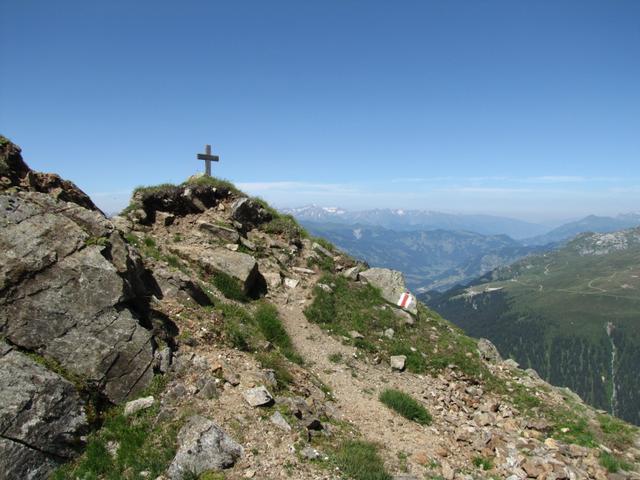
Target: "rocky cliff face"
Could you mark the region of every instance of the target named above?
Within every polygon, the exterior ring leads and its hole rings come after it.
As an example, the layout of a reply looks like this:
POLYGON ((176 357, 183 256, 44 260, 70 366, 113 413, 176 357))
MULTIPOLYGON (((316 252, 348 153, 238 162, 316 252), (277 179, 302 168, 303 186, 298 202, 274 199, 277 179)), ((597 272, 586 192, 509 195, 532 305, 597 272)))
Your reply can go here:
POLYGON ((124 241, 121 235, 84 193, 71 183, 56 176, 32 172, 21 159, 19 148, 5 142, 0 148, 1 179, 0 206, 0 332, 4 353, 0 362, 0 371, 14 388, 3 388, 0 392, 0 415, 14 423, 1 426, 2 450, 0 454, 0 470, 31 467, 37 458, 43 460, 42 471, 72 456, 73 447, 81 444, 80 436, 87 425, 82 411, 84 402, 76 388, 62 377, 76 378, 91 395, 112 403, 120 403, 146 386, 153 375, 154 354, 164 318, 150 308, 153 281, 137 255, 124 241), (38 363, 56 365, 59 375, 45 369, 38 363), (28 431, 16 435, 12 431, 28 424, 28 431))

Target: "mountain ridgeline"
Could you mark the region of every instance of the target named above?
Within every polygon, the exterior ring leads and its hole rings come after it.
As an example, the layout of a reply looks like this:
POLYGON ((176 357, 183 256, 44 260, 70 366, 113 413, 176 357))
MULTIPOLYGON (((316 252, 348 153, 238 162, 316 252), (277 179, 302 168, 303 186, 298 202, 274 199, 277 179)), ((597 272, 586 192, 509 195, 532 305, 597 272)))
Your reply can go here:
POLYGON ((613 233, 582 234, 558 250, 525 258, 510 266, 497 269, 463 287, 456 287, 444 293, 431 292, 421 296, 429 305, 461 327, 470 335, 489 338, 498 348, 502 354, 513 358, 525 368, 531 367, 552 384, 568 386, 589 403, 636 424, 640 424, 640 377, 636 374, 640 361, 640 228, 635 228, 613 233))

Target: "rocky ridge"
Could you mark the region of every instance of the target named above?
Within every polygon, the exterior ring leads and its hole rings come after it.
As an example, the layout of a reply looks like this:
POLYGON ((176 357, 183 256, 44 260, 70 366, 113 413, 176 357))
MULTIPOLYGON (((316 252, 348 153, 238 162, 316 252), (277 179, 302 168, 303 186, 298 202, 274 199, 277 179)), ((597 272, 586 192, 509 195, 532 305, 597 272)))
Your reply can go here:
MULTIPOLYGON (((290 478, 311 479, 366 478, 353 469, 352 447, 376 449, 384 468, 370 478, 521 479, 640 478, 632 469, 640 457, 636 430, 612 421, 619 435, 605 433, 601 416, 569 392, 555 388, 501 358, 487 340, 476 344, 420 304, 411 313, 398 308, 396 297, 406 290, 398 273, 372 271, 320 241, 310 240, 292 220, 216 179, 195 178, 178 187, 169 185, 138 190, 123 215, 107 220, 94 210, 24 186, 22 173, 2 178, 7 186, 0 196, 4 206, 0 244, 3 248, 2 276, 0 330, 3 340, 0 375, 12 379, 17 387, 0 392, 1 458, 15 459, 0 465, 13 478, 47 478, 54 468, 75 456, 84 442, 124 478, 290 478), (370 327, 316 323, 311 312, 328 299, 365 292, 372 303, 370 327), (399 415, 378 401, 379 393, 391 387, 411 395, 432 414, 432 423, 424 426, 399 415), (102 419, 102 427, 88 437, 87 400, 69 378, 81 381, 113 405, 145 395, 143 402, 113 407, 102 419), (35 400, 43 413, 26 420, 14 413, 35 400), (546 414, 567 409, 586 419, 587 426, 546 414), (586 443, 573 434, 588 428, 598 434, 586 443), (145 437, 135 444, 122 432, 144 431, 145 437), (620 468, 605 468, 603 458, 610 456, 620 468), (390 368, 393 357, 405 357, 401 368, 390 368), (15 433, 25 423, 38 427, 31 432, 15 433), (17 367, 30 374, 22 377, 12 374, 17 367), (430 368, 416 368, 421 357, 430 368), (14 467, 29 458, 20 472, 14 467), (27 447, 29 455, 13 451, 27 447), (64 392, 65 403, 55 401, 64 392)), ((107 478, 87 453, 56 472, 55 478, 107 478)))

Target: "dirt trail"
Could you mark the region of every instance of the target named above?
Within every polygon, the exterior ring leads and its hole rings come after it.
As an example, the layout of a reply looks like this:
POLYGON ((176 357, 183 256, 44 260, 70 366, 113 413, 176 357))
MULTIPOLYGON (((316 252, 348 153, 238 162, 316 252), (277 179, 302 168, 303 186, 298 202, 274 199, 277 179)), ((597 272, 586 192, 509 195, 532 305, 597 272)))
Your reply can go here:
POLYGON ((277 303, 282 320, 298 352, 302 355, 310 370, 332 390, 339 411, 343 419, 354 425, 367 440, 379 443, 390 467, 398 467, 398 452, 408 454, 408 468, 410 473, 424 476, 425 468, 415 463, 417 459, 434 458, 442 432, 438 425, 442 422, 429 399, 430 386, 436 379, 415 375, 407 372, 399 373, 391 372, 387 364, 373 365, 354 359, 355 348, 341 343, 324 332, 316 325, 309 322, 303 313, 306 291, 298 289, 277 303), (434 419, 433 426, 423 426, 407 420, 390 410, 378 400, 379 392, 391 387, 400 389, 425 402, 434 419), (342 354, 342 362, 332 363, 328 357, 337 353, 342 354))

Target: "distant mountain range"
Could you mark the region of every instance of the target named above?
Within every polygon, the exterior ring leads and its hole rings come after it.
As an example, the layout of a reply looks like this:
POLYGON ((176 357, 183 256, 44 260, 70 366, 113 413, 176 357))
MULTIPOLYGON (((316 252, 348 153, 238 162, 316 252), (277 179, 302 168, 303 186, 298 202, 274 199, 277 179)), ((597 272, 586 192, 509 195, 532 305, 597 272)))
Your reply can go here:
POLYGON ((292 214, 314 235, 325 237, 350 254, 366 261, 372 265, 396 269, 404 273, 410 288, 417 291, 434 290, 443 291, 457 284, 464 284, 498 267, 507 265, 530 254, 551 250, 583 232, 609 232, 640 225, 640 214, 628 214, 615 217, 588 216, 581 220, 568 223, 549 231, 549 227, 503 217, 484 215, 460 215, 420 210, 379 209, 362 211, 351 211, 340 208, 311 206, 285 210, 284 213, 292 214))
POLYGON ((582 234, 557 250, 525 258, 509 266, 497 269, 463 287, 458 287, 443 293, 431 292, 421 295, 423 301, 473 336, 489 338, 505 356, 514 358, 524 367, 531 367, 552 384, 568 386, 594 406, 607 410, 633 423, 640 424, 640 378, 636 372, 640 361, 640 227, 613 233, 582 234))
POLYGON ((562 242, 572 238, 581 233, 588 232, 601 233, 612 232, 635 227, 640 225, 640 213, 631 213, 611 217, 590 215, 580 220, 564 224, 550 231, 545 234, 523 240, 523 243, 527 245, 543 245, 562 242))
POLYGON ((423 210, 383 209, 376 209, 360 211, 352 211, 340 208, 311 205, 306 207, 284 209, 281 211, 292 215, 301 222, 314 222, 352 225, 377 226, 398 231, 442 230, 463 231, 469 231, 485 235, 506 235, 515 239, 522 239, 544 234, 550 229, 546 226, 505 217, 486 215, 452 214, 423 210))
POLYGON ((314 235, 326 238, 351 255, 366 261, 371 265, 399 270, 403 272, 409 288, 417 291, 434 289, 443 290, 472 279, 499 266, 506 265, 533 252, 539 252, 543 248, 536 246, 524 246, 505 235, 486 235, 465 231, 432 230, 426 231, 397 231, 377 226, 351 225, 303 221, 303 225, 314 235))

